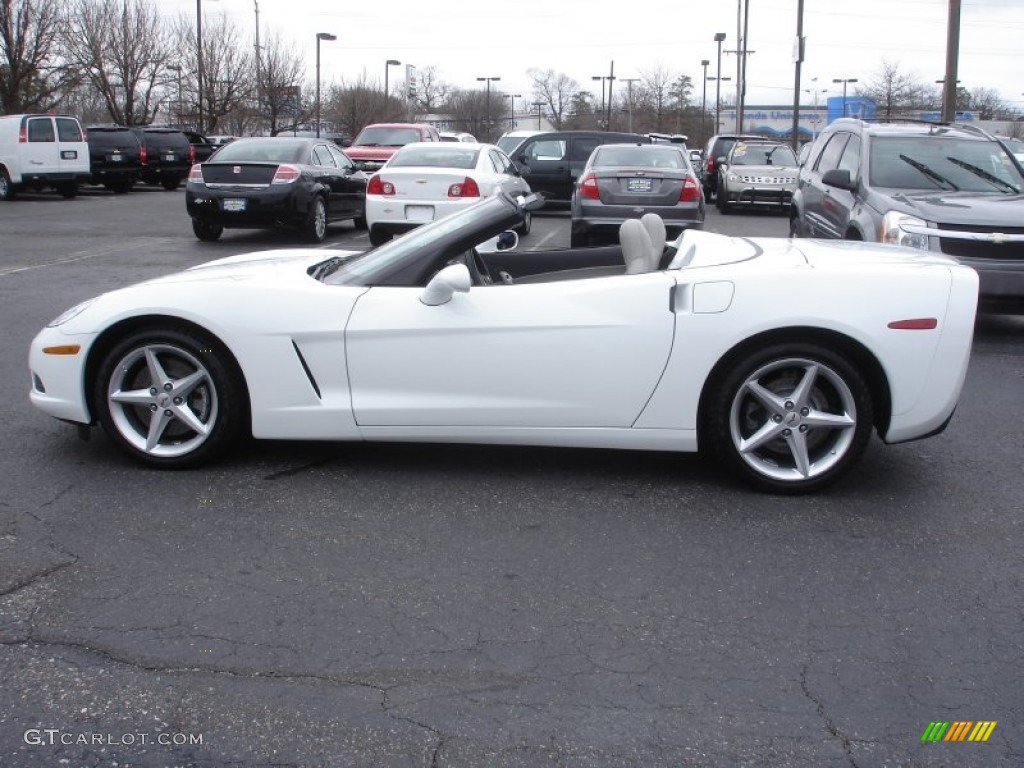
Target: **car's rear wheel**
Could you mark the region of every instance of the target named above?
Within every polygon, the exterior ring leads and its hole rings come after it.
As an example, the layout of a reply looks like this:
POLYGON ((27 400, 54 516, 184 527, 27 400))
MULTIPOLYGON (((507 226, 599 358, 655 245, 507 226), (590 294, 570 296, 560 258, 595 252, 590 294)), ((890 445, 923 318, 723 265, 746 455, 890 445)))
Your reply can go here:
POLYGON ((168 191, 172 191, 178 188, 181 181, 181 177, 165 177, 160 182, 164 189, 168 191))
POLYGON ((738 475, 762 490, 785 493, 805 493, 831 483, 849 470, 866 448, 872 428, 873 410, 869 389, 855 367, 844 357, 814 343, 779 344, 736 360, 717 382, 708 400, 703 437, 716 457, 738 475))
POLYGON ((371 228, 369 232, 369 239, 372 246, 379 246, 390 241, 392 238, 392 234, 384 231, 378 228, 371 228))
POLYGON ((318 195, 314 200, 306 222, 304 228, 305 238, 314 243, 322 243, 326 237, 327 225, 327 214, 326 205, 323 198, 318 195))
POLYGON ((16 193, 15 189, 10 177, 5 169, 0 169, 0 201, 7 201, 15 199, 16 193))
POLYGON ((197 238, 205 242, 210 242, 218 240, 221 236, 223 232, 223 227, 219 225, 205 222, 199 219, 193 218, 192 223, 193 231, 197 238))
POLYGON ((78 184, 73 182, 61 184, 58 190, 64 199, 72 199, 76 197, 78 192, 78 184))
POLYGON ((100 424, 115 443, 145 463, 164 468, 180 468, 200 463, 220 453, 239 436, 245 417, 244 388, 229 356, 218 344, 196 333, 182 329, 167 328, 140 330, 130 335, 107 353, 99 366, 93 394, 96 413, 100 424))

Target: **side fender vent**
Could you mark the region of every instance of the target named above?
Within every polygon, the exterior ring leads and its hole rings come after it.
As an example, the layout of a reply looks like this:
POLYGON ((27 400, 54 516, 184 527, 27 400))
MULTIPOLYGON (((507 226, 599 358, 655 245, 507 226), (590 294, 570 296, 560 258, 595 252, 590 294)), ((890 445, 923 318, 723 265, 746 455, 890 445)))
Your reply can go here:
POLYGON ((295 341, 292 339, 292 344, 298 359, 310 383, 318 398, 322 400, 321 391, 308 365, 295 341))

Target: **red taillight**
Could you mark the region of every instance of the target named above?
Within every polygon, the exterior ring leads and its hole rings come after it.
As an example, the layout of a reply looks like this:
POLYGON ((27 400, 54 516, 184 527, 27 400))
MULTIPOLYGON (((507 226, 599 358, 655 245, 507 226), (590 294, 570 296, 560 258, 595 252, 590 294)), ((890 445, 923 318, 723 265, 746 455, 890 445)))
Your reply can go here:
POLYGON ((691 176, 687 176, 683 183, 679 199, 680 202, 689 202, 698 200, 700 196, 700 188, 695 179, 691 176))
POLYGON ((597 180, 594 174, 589 174, 580 182, 580 192, 582 196, 589 199, 598 200, 600 199, 599 190, 597 180))
POLYGON ((27 130, 26 125, 22 124, 19 131, 19 143, 27 143, 27 130))
POLYGON ((195 147, 190 144, 189 147, 189 151, 188 156, 190 164, 195 163, 195 147))
POLYGON ((888 322, 888 328, 892 329, 915 330, 929 330, 937 328, 937 318, 917 318, 888 322))
POLYGON ((706 173, 711 174, 715 173, 715 160, 713 156, 709 155, 707 159, 706 166, 706 173))
POLYGON ((279 165, 271 182, 273 184, 285 184, 294 182, 300 177, 301 173, 297 167, 290 165, 279 165))
POLYGON ((456 183, 451 185, 448 190, 448 197, 453 198, 457 198, 480 197, 480 190, 475 180, 468 176, 460 183, 456 183))
POLYGON ((376 174, 368 181, 367 190, 367 194, 381 195, 388 196, 395 195, 396 191, 394 185, 390 182, 384 182, 380 176, 376 174))
POLYGON ((200 164, 195 164, 191 167, 187 182, 192 182, 203 183, 204 179, 201 166, 200 164))

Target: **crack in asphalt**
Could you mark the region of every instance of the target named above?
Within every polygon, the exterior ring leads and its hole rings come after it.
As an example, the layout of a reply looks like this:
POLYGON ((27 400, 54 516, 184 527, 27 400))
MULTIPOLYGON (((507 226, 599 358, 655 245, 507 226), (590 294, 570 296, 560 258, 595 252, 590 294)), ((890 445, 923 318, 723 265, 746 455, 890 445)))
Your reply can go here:
POLYGON ((0 598, 7 597, 19 591, 27 588, 63 569, 75 565, 78 561, 78 557, 74 555, 72 560, 63 562, 39 572, 31 575, 0 592, 0 598))
POLYGON ((295 475, 303 472, 332 462, 333 458, 325 458, 319 460, 295 467, 290 468, 271 473, 263 477, 264 480, 274 480, 295 475))
POLYGON ((833 737, 839 739, 848 760, 851 768, 860 768, 854 759, 851 740, 840 731, 834 722, 826 713, 823 703, 814 697, 809 690, 807 679, 808 665, 804 664, 801 669, 800 680, 800 686, 805 697, 813 703, 827 730, 833 737))

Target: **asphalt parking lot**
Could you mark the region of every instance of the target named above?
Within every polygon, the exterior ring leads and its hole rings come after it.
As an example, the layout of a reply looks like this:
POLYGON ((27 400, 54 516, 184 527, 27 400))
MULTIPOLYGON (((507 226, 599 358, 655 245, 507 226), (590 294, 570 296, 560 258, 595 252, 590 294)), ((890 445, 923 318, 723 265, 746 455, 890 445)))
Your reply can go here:
MULTIPOLYGON (((168 473, 139 468, 96 433, 89 442, 29 406, 26 355, 33 334, 60 311, 96 293, 216 258, 259 249, 306 246, 287 233, 229 232, 216 244, 193 238, 181 193, 152 188, 120 196, 97 191, 71 201, 35 194, 0 206, 0 417, 5 425, 0 465, 0 766, 1016 766, 1024 763, 1024 696, 1021 685, 1024 478, 1019 437, 1024 418, 1024 317, 990 316, 979 320, 964 397, 946 433, 929 440, 886 448, 875 439, 862 462, 842 484, 818 496, 790 498, 754 494, 694 456, 629 452, 446 446, 250 443, 209 469, 168 473), (922 743, 922 734, 932 721, 997 721, 988 742, 922 743)), ((720 216, 710 208, 707 229, 733 234, 784 236, 788 222, 778 214, 720 216)), ((538 215, 522 248, 568 245, 568 218, 559 213, 538 215)), ((369 247, 348 222, 333 227, 325 247, 369 247)))

